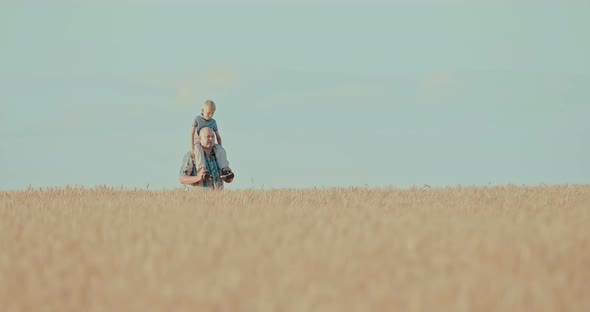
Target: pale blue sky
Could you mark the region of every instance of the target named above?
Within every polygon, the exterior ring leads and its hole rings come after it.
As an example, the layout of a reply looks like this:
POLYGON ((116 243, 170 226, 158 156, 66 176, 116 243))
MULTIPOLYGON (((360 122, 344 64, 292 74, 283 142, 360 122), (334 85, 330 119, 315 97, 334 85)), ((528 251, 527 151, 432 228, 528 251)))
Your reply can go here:
POLYGON ((49 5, 26 1, 9 1, 0 3, 0 190, 72 185, 176 188, 181 157, 190 147, 191 123, 205 99, 212 99, 219 105, 215 116, 237 180, 227 188, 339 187, 346 186, 396 187, 473 185, 590 183, 590 5, 577 1, 524 1, 515 6, 511 1, 493 5, 463 1, 324 1, 272 6, 268 0, 246 5, 230 0, 217 5, 205 5, 192 1, 103 1, 87 4, 58 0, 49 5))

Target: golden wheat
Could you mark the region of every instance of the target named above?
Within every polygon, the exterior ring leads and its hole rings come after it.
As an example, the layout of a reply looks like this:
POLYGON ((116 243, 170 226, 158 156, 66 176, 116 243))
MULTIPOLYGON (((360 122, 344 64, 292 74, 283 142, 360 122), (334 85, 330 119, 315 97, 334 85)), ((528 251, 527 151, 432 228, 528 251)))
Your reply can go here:
POLYGON ((191 189, 160 191, 127 190, 102 187, 93 189, 71 188, 0 192, 0 311, 395 311, 590 311, 590 186, 554 186, 532 187, 503 186, 408 190, 384 189, 247 190, 241 191, 207 192, 191 189))

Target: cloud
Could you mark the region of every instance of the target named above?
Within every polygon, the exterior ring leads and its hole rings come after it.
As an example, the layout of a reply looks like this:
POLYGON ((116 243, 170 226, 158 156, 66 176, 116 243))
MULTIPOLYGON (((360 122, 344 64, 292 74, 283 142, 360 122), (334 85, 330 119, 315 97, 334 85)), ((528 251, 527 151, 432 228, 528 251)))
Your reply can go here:
MULTIPOLYGON (((283 0, 279 1, 271 0, 219 0, 214 2, 202 0, 113 0, 91 1, 81 2, 77 0, 56 0, 51 2, 51 6, 61 5, 92 6, 118 6, 122 5, 133 6, 165 6, 176 5, 196 7, 197 6, 258 6, 262 5, 279 6, 289 5, 294 6, 368 6, 376 5, 381 6, 410 5, 464 5, 475 6, 480 5, 487 6, 496 5, 527 6, 532 4, 537 5, 565 6, 570 5, 587 5, 587 1, 583 0, 564 0, 559 2, 550 0, 524 0, 517 3, 509 0, 490 1, 486 0, 283 0)), ((8 4, 19 5, 38 5, 38 1, 34 0, 5 0, 8 4)))
MULTIPOLYGON (((96 5, 113 4, 138 5, 188 5, 192 6, 205 5, 215 5, 219 6, 234 5, 238 5, 242 6, 249 5, 375 5, 408 4, 445 4, 468 3, 473 1, 465 0, 283 0, 279 2, 271 0, 250 0, 246 1, 240 0, 220 0, 213 3, 209 1, 200 0, 104 0, 84 4, 92 4, 96 5)), ((81 2, 74 0, 57 0, 52 2, 53 5, 59 4, 63 5, 78 4, 81 2)), ((29 0, 21 0, 17 2, 33 3, 35 1, 29 0)))
POLYGON ((142 87, 161 90, 171 94, 172 99, 171 104, 177 106, 195 105, 195 101, 204 101, 209 98, 216 98, 226 94, 239 86, 239 77, 237 69, 230 65, 220 65, 207 68, 192 67, 188 66, 183 68, 165 71, 147 73, 137 78, 132 78, 142 87))
POLYGON ((417 87, 417 102, 421 104, 428 103, 429 105, 437 105, 443 103, 448 103, 464 95, 465 87, 465 83, 463 80, 458 74, 450 72, 432 72, 424 77, 417 87))

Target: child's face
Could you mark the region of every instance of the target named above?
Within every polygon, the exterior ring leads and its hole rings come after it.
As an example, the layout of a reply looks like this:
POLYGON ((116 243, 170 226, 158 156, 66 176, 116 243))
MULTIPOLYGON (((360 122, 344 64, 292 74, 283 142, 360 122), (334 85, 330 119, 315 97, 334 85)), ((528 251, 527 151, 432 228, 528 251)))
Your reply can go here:
POLYGON ((216 110, 209 107, 206 107, 202 109, 201 112, 203 116, 206 120, 210 120, 213 116, 216 110))

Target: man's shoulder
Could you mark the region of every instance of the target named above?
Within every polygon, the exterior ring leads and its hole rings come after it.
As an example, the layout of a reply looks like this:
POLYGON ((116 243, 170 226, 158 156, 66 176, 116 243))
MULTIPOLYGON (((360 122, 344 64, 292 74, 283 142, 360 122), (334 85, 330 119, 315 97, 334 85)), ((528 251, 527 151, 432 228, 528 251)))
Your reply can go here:
POLYGON ((181 164, 180 175, 188 176, 192 175, 193 171, 194 162, 191 153, 192 155, 191 151, 187 151, 184 156, 181 164))

